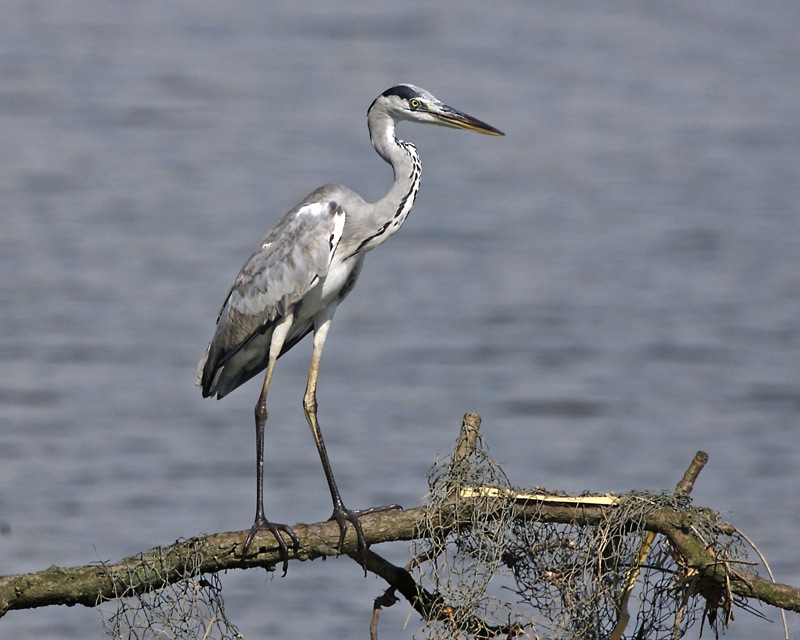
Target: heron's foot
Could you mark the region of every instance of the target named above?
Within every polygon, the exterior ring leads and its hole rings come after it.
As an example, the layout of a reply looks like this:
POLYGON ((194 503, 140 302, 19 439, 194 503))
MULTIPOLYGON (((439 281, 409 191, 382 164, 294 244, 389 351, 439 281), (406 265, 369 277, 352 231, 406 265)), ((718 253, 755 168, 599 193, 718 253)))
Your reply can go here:
POLYGON ((251 528, 243 547, 242 556, 245 557, 256 534, 260 531, 270 531, 275 538, 279 546, 282 563, 283 575, 286 575, 288 568, 288 563, 289 551, 283 536, 283 532, 291 539, 293 550, 297 551, 300 543, 299 539, 292 529, 287 524, 275 523, 271 522, 262 517, 256 519, 256 520, 251 528))
POLYGON ((336 521, 340 530, 340 534, 338 544, 338 548, 341 553, 343 546, 346 533, 346 523, 350 522, 355 530, 357 538, 357 547, 362 556, 362 563, 366 576, 366 556, 367 546, 362 527, 359 519, 361 516, 388 510, 402 510, 401 506, 396 504, 359 510, 349 510, 341 503, 336 506, 330 519, 336 521))

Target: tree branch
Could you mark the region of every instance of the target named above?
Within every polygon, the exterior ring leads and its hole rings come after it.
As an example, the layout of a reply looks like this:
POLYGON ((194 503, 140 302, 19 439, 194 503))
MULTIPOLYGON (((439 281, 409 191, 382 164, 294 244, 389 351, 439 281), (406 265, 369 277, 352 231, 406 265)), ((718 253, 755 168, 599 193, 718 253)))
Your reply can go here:
MULTIPOLYGON (((70 568, 52 567, 39 572, 0 577, 0 617, 10 610, 35 608, 59 604, 94 606, 105 600, 142 594, 198 576, 230 570, 260 567, 272 571, 283 559, 272 533, 257 533, 246 559, 239 555, 249 531, 236 531, 191 538, 120 560, 114 564, 100 563, 70 568)), ((616 504, 613 497, 605 501, 597 497, 542 497, 489 488, 468 493, 452 485, 452 496, 432 513, 430 506, 401 511, 381 511, 364 515, 360 519, 368 546, 391 541, 407 541, 431 537, 426 527, 435 526, 439 533, 470 524, 474 509, 485 512, 493 494, 497 497, 497 512, 507 507, 509 494, 514 498, 513 517, 529 523, 555 523, 581 527, 596 527, 606 523, 616 504)), ((695 589, 714 604, 722 592, 756 600, 785 610, 800 612, 800 588, 773 583, 753 574, 744 572, 712 554, 710 543, 702 538, 694 524, 701 520, 708 521, 709 510, 702 507, 663 507, 647 513, 642 526, 647 531, 665 536, 675 559, 692 573, 695 589)), ((385 580, 427 620, 444 620, 454 611, 438 594, 429 592, 419 586, 408 571, 391 564, 370 550, 366 557, 366 569, 385 580)), ((329 521, 312 524, 296 524, 292 527, 301 542, 297 550, 290 552, 290 560, 311 560, 338 554, 339 527, 329 521)), ((451 464, 466 466, 477 442, 480 416, 467 413, 451 464)), ((493 627, 473 617, 465 630, 480 638, 515 634, 515 626, 493 627)), ((707 457, 698 454, 676 489, 688 494, 707 457)), ((349 527, 341 551, 361 564, 363 556, 358 550, 355 532, 349 527)), ((719 521, 714 526, 728 536, 737 533, 734 526, 719 521)))
MULTIPOLYGON (((191 568, 197 574, 261 567, 271 571, 281 562, 280 552, 271 534, 262 532, 255 537, 249 557, 243 559, 239 554, 249 531, 220 533, 188 539, 110 564, 93 564, 69 568, 53 566, 40 572, 0 577, 0 616, 13 609, 28 609, 59 604, 93 606, 104 600, 147 592, 186 579, 190 557, 201 560, 191 568)), ((648 515, 643 528, 666 536, 685 565, 697 571, 708 583, 708 588, 723 588, 728 582, 734 594, 790 611, 800 612, 800 589, 789 585, 772 583, 757 576, 741 573, 708 554, 706 542, 692 532, 693 512, 703 508, 680 511, 666 507, 648 515)), ((426 537, 424 507, 401 511, 386 511, 365 515, 361 520, 366 541, 370 546, 390 541, 405 541, 426 537)), ((516 517, 581 526, 596 526, 608 518, 608 507, 588 505, 579 508, 557 504, 521 505, 514 508, 516 517)), ((292 526, 300 541, 298 552, 289 554, 291 560, 308 560, 335 555, 339 532, 336 523, 321 522, 313 524, 297 524, 292 526)), ((469 522, 471 506, 468 500, 457 509, 445 507, 439 514, 439 520, 444 527, 469 522)), ((408 599, 408 589, 401 589, 402 579, 393 578, 371 553, 366 568, 393 585, 408 599)), ((355 534, 349 529, 342 552, 355 557, 359 556, 355 534)))

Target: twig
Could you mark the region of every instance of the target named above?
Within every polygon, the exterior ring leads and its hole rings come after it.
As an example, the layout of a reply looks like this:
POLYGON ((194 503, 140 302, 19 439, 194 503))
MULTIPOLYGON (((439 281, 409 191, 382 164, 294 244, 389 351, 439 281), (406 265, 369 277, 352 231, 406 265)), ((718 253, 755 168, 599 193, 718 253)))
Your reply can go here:
MULTIPOLYGON (((366 570, 382 578, 404 597, 415 610, 427 621, 452 621, 455 617, 459 618, 461 630, 469 634, 478 640, 486 640, 502 635, 513 638, 522 633, 522 628, 519 624, 503 625, 491 625, 476 616, 463 612, 447 603, 440 594, 430 592, 417 584, 408 571, 391 563, 369 549, 366 554, 366 570)), ((357 553, 350 556, 359 563, 363 555, 357 553)))
MULTIPOLYGON (((618 618, 617 622, 610 636, 610 640, 619 640, 622 636, 630 619, 628 608, 629 599, 638 577, 655 541, 656 533, 647 530, 642 537, 642 541, 633 566, 629 570, 621 593, 618 618)), ((702 451, 698 451, 681 479, 676 486, 675 493, 689 494, 693 490, 694 483, 708 460, 708 454, 702 451)), ((683 611, 679 610, 676 616, 676 624, 678 624, 683 611)))

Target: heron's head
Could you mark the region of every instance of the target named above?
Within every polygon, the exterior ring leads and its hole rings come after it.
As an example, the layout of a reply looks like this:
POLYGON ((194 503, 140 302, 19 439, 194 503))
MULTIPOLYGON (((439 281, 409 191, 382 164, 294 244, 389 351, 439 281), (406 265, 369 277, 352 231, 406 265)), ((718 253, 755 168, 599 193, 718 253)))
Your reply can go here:
POLYGON ((429 92, 419 87, 409 84, 400 84, 385 91, 373 101, 367 113, 379 111, 396 121, 404 120, 422 123, 432 124, 473 131, 487 135, 502 136, 503 132, 477 119, 443 103, 429 92))

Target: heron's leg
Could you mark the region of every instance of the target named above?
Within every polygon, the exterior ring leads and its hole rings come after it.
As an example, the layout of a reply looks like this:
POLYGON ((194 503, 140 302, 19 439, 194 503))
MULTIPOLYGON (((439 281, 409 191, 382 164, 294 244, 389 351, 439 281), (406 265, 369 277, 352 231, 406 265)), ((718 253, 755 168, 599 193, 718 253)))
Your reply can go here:
POLYGON ((322 437, 317 415, 317 408, 316 391, 320 360, 324 345, 331 322, 332 314, 315 327, 313 347, 307 385, 303 403, 306 417, 316 444, 332 498, 333 506, 333 513, 331 519, 336 520, 340 529, 338 548, 342 547, 346 531, 346 522, 350 521, 354 526, 358 539, 358 546, 365 551, 366 546, 361 525, 358 519, 358 513, 348 510, 344 505, 335 481, 324 441, 322 437))
POLYGON ((268 521, 265 516, 263 494, 264 436, 267 415, 266 400, 276 361, 293 318, 289 316, 274 329, 270 349, 270 356, 268 361, 263 386, 255 410, 257 477, 256 513, 254 521, 243 548, 243 556, 246 555, 256 533, 262 530, 268 530, 274 535, 278 543, 283 560, 283 571, 285 576, 288 567, 288 550, 281 532, 285 532, 291 539, 295 550, 299 545, 299 540, 291 528, 287 525, 268 521))
POLYGON ((399 505, 393 505, 358 511, 347 509, 344 505, 334 478, 332 470, 318 421, 317 410, 316 389, 321 355, 330 325, 332 316, 332 311, 328 318, 315 327, 313 348, 307 386, 304 398, 304 406, 305 414, 313 435, 327 480, 333 503, 333 512, 331 519, 336 521, 340 529, 340 534, 338 545, 340 551, 344 541, 347 521, 352 524, 356 532, 359 548, 365 556, 367 548, 359 516, 376 511, 388 509, 400 509, 399 505))

